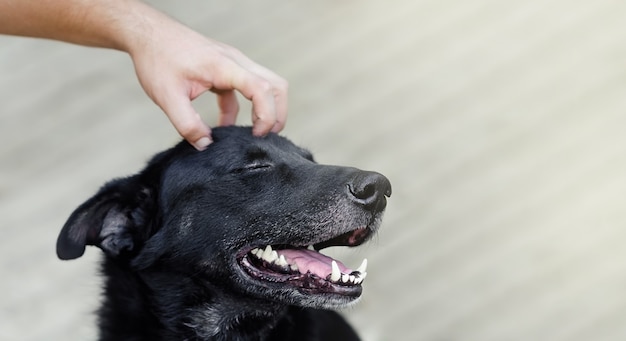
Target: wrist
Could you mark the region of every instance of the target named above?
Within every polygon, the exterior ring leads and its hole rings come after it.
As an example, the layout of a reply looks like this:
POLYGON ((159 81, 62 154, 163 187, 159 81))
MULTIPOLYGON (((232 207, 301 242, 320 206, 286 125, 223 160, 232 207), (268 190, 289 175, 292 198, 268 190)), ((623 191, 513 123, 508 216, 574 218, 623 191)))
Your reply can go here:
POLYGON ((116 35, 115 48, 127 52, 133 59, 137 56, 153 53, 159 49, 165 48, 174 44, 180 43, 180 37, 186 37, 197 34, 197 33, 181 23, 152 7, 139 1, 133 1, 132 8, 128 8, 128 12, 120 26, 116 35))

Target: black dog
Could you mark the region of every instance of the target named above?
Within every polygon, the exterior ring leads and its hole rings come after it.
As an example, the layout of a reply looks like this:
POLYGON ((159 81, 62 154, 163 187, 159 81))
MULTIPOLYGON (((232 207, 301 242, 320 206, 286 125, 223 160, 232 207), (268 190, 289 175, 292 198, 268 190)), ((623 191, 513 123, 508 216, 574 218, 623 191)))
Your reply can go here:
POLYGON ((316 251, 329 246, 357 246, 368 240, 378 228, 391 188, 389 181, 382 175, 353 168, 318 165, 309 153, 274 133, 262 138, 253 137, 249 128, 226 127, 213 130, 214 143, 201 153, 184 142, 155 156, 143 171, 133 176, 108 182, 98 193, 75 210, 64 226, 57 242, 57 254, 62 259, 73 259, 82 256, 86 245, 95 245, 104 251, 103 273, 106 279, 103 304, 99 311, 100 341, 142 340, 358 340, 356 333, 338 314, 328 309, 344 307, 358 300, 362 291, 361 283, 365 276, 365 264, 354 270, 316 251))

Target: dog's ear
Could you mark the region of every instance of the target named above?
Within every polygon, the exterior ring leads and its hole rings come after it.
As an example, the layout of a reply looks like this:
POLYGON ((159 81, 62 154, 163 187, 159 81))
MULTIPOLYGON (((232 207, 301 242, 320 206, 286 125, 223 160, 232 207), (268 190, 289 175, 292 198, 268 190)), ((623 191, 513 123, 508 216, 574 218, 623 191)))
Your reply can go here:
POLYGON ((143 184, 138 175, 132 177, 115 180, 107 184, 94 196, 81 205, 72 213, 63 227, 57 240, 56 250, 59 258, 64 260, 77 258, 83 255, 86 245, 94 245, 100 248, 108 255, 114 257, 124 252, 130 252, 149 236, 152 223, 150 217, 155 217, 156 197, 155 189, 143 184))

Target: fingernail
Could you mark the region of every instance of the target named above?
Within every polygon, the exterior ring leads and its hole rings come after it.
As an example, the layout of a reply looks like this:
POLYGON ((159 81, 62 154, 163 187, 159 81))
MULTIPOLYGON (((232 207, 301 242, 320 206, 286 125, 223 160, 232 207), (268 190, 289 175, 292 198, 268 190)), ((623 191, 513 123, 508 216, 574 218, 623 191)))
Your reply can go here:
POLYGON ((202 137, 193 143, 193 145, 197 150, 201 151, 207 148, 211 143, 212 142, 210 138, 208 137, 202 137))

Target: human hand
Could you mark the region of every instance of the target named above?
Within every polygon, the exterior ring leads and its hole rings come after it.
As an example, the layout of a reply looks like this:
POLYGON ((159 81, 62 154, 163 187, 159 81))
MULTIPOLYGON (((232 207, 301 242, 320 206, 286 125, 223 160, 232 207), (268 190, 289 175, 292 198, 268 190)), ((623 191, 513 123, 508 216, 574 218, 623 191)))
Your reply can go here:
POLYGON ((287 114, 287 82, 276 74, 252 61, 236 49, 203 36, 139 0, 113 0, 107 1, 60 0, 46 2, 18 1, 0 1, 0 33, 54 39, 90 46, 96 46, 121 50, 130 54, 140 83, 151 99, 162 108, 178 132, 197 149, 202 150, 211 142, 210 129, 191 105, 191 101, 206 91, 212 91, 217 95, 220 112, 219 125, 234 124, 239 110, 235 90, 253 102, 252 118, 254 135, 264 135, 271 131, 278 132, 284 127, 287 114))
POLYGON ((139 80, 143 88, 152 100, 161 107, 179 133, 199 151, 211 144, 210 129, 191 105, 191 101, 206 91, 210 91, 216 94, 220 112, 218 125, 231 125, 235 123, 239 108, 235 91, 239 91, 244 97, 252 101, 252 111, 253 133, 259 137, 271 131, 277 132, 283 129, 287 116, 287 82, 282 78, 271 71, 255 63, 235 48, 207 38, 188 28, 170 19, 160 23, 154 23, 150 25, 152 31, 148 39, 136 42, 129 50, 139 80))

